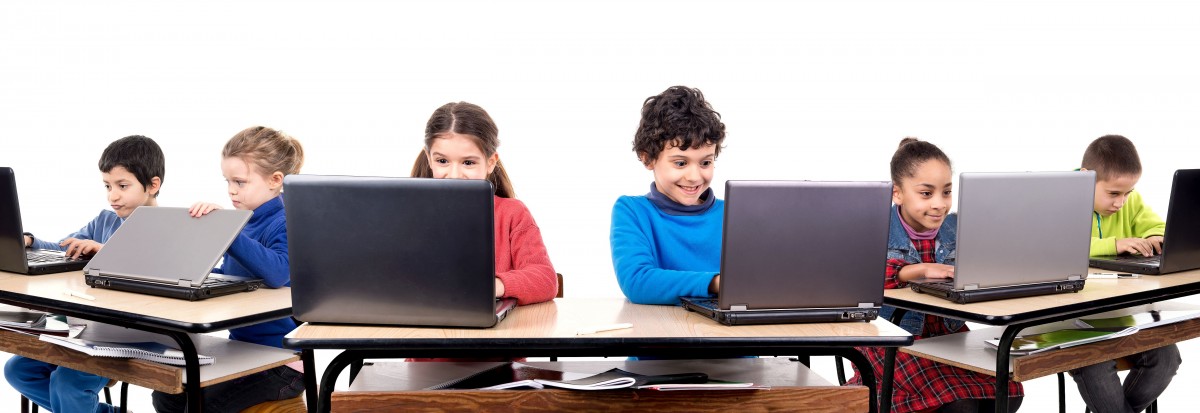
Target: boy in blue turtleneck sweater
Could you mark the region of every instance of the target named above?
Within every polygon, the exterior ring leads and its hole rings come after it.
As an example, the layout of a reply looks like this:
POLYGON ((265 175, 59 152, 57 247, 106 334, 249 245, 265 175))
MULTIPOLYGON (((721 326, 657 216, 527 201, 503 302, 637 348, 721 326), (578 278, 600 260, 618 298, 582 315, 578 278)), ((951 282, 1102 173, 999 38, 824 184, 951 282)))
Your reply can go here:
POLYGON ((718 291, 724 201, 716 199, 710 187, 715 161, 725 137, 725 126, 699 90, 682 86, 675 86, 646 100, 643 106, 641 120, 633 142, 633 149, 647 169, 653 172, 654 180, 647 195, 639 196, 621 196, 614 205, 610 239, 614 267, 619 285, 630 301, 640 304, 679 304, 679 297, 711 296, 718 291))

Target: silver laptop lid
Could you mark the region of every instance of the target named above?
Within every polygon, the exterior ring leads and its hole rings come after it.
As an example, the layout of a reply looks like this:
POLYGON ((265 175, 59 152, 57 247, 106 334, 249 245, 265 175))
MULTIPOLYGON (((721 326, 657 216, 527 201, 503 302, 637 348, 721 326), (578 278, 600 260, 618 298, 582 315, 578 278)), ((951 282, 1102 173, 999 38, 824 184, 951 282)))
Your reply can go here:
POLYGON ((0 270, 23 273, 27 271, 27 261, 24 244, 22 224, 14 172, 12 168, 6 167, 0 167, 0 218, 0 270))
POLYGON ((887 182, 734 181, 727 181, 722 249, 721 280, 719 303, 721 309, 742 309, 830 308, 870 306, 879 307, 882 303, 890 207, 891 184, 887 182))
POLYGON ((138 207, 125 221, 87 265, 84 270, 87 275, 134 279, 171 285, 200 286, 253 214, 250 210, 215 210, 200 218, 191 218, 187 208, 161 207, 138 207))
POLYGON ((1095 178, 1094 171, 1069 171, 1063 172, 960 173, 955 274, 955 288, 961 290, 1085 278, 1088 267, 1095 178))

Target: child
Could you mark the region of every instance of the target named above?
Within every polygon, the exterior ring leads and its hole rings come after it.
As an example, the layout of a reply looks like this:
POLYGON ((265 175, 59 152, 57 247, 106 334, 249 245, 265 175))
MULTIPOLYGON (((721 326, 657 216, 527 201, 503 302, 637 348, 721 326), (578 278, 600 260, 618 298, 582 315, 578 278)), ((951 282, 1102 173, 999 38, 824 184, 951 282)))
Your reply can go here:
MULTIPOLYGON (((950 213, 952 202, 952 172, 950 159, 935 145, 912 138, 904 138, 893 156, 890 165, 893 188, 894 212, 891 217, 885 278, 885 289, 905 288, 909 281, 927 278, 953 278, 956 237, 956 214, 950 213)), ((958 412, 995 411, 995 378, 978 373, 897 352, 894 378, 893 411, 900 413, 918 411, 958 412)), ((967 331, 965 322, 909 311, 898 325, 920 339, 967 331)), ((884 352, 882 348, 859 348, 870 361, 877 377, 882 377, 884 352)), ((1021 384, 1009 382, 1010 411, 1016 411, 1024 397, 1021 384)), ((895 309, 884 305, 879 318, 889 319, 895 309)), ((861 384, 861 377, 856 375, 850 383, 861 384)))
MULTIPOLYGON (((1150 256, 1161 252, 1165 222, 1144 203, 1139 193, 1133 190, 1141 175, 1141 164, 1137 151, 1130 139, 1117 135, 1106 135, 1095 140, 1086 148, 1080 169, 1096 171, 1091 249, 1090 256, 1115 255, 1119 253, 1137 254, 1150 256)), ((1164 392, 1181 364, 1180 352, 1175 344, 1124 357, 1133 364, 1123 386, 1116 370, 1116 359, 1070 371, 1083 399, 1094 412, 1133 412, 1145 409, 1164 392)))
MULTIPOLYGON (((260 278, 270 289, 290 285, 285 216, 281 193, 284 175, 298 173, 303 162, 303 149, 297 140, 279 131, 256 125, 241 131, 228 141, 222 151, 221 169, 227 183, 229 196, 235 209, 253 210, 253 215, 224 255, 221 268, 213 269, 215 273, 260 278)), ((302 366, 297 362, 205 388, 203 404, 205 412, 238 412, 262 402, 296 397, 303 392, 302 366)), ((297 326, 290 317, 230 330, 230 339, 282 348, 282 337, 297 326)), ((153 405, 158 412, 183 412, 187 393, 174 395, 156 391, 152 395, 153 405)), ((192 216, 199 217, 221 207, 208 203, 196 203, 189 209, 192 216)))
POLYGON ((554 299, 558 288, 557 277, 550 261, 538 227, 527 207, 516 199, 511 183, 500 161, 497 151, 499 144, 497 125, 483 108, 467 102, 447 103, 436 110, 426 124, 424 148, 413 165, 411 176, 426 178, 485 179, 492 183, 496 191, 494 200, 495 248, 495 285, 496 297, 513 297, 522 305, 544 302, 554 299))
MULTIPOLYGON (((165 173, 165 157, 158 144, 146 136, 134 135, 113 141, 103 152, 99 162, 99 167, 112 211, 104 210, 84 227, 57 243, 48 242, 26 234, 25 245, 33 248, 61 250, 73 258, 96 253, 138 206, 157 206, 157 199, 165 173)), ((113 406, 99 402, 98 393, 110 380, 106 378, 19 356, 12 356, 4 366, 5 377, 16 390, 42 408, 55 412, 115 412, 113 406)))
POLYGON ((717 199, 710 188, 716 160, 725 136, 725 125, 699 90, 682 86, 675 86, 645 100, 639 125, 633 141, 633 150, 646 169, 653 172, 654 180, 647 195, 639 196, 622 196, 614 204, 610 239, 614 268, 620 288, 630 301, 640 304, 679 304, 679 297, 711 296, 718 291, 724 201, 717 199))

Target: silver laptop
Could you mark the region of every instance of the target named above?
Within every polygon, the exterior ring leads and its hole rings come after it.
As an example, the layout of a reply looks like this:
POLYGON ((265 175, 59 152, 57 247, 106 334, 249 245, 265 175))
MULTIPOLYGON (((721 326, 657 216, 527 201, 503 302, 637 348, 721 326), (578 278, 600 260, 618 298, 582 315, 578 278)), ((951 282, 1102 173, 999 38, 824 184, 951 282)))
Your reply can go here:
POLYGON ((1143 274, 1158 275, 1200 268, 1200 169, 1178 170, 1174 174, 1163 241, 1162 254, 1149 257, 1138 255, 1125 255, 1101 257, 1093 257, 1090 261, 1091 266, 1108 270, 1143 274))
POLYGON ((1079 291, 1083 288, 1087 272, 1095 178, 1094 171, 1070 171, 1064 172, 960 173, 955 271, 954 281, 921 280, 909 284, 913 290, 964 303, 1079 291))
POLYGON ((32 275, 74 271, 82 269, 87 263, 87 258, 69 259, 62 251, 29 249, 24 246, 23 229, 14 171, 8 167, 0 167, 0 228, 0 271, 32 275))
POLYGON ((253 212, 242 210, 217 210, 199 218, 190 217, 187 208, 157 207, 138 207, 125 221, 84 269, 85 281, 92 287, 118 290, 190 300, 197 300, 257 289, 263 285, 259 279, 210 273, 251 216, 253 212))
POLYGON ((289 175, 284 180, 294 317, 304 322, 327 323, 466 327, 492 327, 515 306, 515 299, 494 299, 495 260, 492 185, 482 180, 289 175))
POLYGON ((681 298, 685 307, 727 325, 854 321, 867 321, 876 318, 883 298, 890 205, 891 184, 887 182, 737 181, 727 181, 721 263, 721 283, 718 298, 696 297, 681 298))

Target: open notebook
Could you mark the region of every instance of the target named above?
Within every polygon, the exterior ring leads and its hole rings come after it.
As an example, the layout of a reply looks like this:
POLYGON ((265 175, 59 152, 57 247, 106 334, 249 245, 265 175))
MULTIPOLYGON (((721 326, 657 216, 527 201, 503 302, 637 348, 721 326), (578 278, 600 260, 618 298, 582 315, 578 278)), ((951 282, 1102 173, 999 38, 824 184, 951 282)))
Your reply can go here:
MULTIPOLYGON (((78 351, 96 357, 135 358, 171 365, 182 366, 186 365, 183 352, 165 345, 153 342, 123 343, 116 343, 89 341, 73 338, 42 334, 38 336, 40 340, 78 351)), ((199 354, 198 359, 200 366, 214 363, 214 358, 199 354)))

